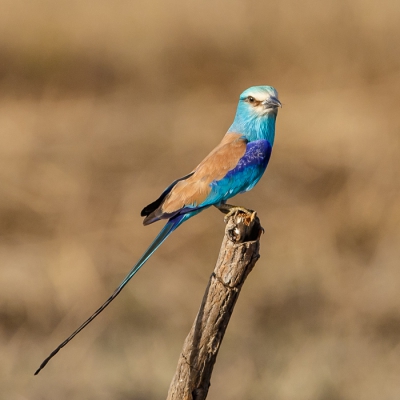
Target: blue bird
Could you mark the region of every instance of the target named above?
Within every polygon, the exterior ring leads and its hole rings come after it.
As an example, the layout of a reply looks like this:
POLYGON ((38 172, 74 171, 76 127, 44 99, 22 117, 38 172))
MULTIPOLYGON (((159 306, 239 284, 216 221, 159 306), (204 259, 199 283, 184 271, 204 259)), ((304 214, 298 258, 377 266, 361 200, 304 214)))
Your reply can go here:
POLYGON ((215 206, 223 212, 230 214, 239 208, 226 204, 226 201, 237 194, 251 190, 261 178, 269 162, 275 135, 275 125, 278 109, 282 106, 279 100, 277 91, 271 86, 255 86, 244 91, 240 96, 236 114, 233 123, 218 146, 190 173, 174 181, 163 191, 159 198, 144 208, 141 213, 144 218, 143 224, 147 225, 162 219, 168 220, 166 224, 139 260, 107 301, 87 320, 46 358, 35 373, 36 376, 58 352, 111 303, 130 280, 174 230, 187 220, 210 206, 215 206))

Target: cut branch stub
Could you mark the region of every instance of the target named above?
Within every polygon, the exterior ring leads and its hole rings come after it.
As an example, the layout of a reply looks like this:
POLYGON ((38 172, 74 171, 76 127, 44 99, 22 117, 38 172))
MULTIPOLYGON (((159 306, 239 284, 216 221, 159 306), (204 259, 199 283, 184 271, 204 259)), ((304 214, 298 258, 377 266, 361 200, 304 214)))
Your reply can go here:
POLYGON ((215 269, 211 276, 202 301, 198 314, 186 339, 179 359, 177 368, 169 389, 167 400, 204 400, 207 396, 214 364, 224 335, 242 286, 247 276, 251 271, 259 257, 259 240, 262 230, 259 220, 255 213, 246 213, 239 211, 228 218, 225 234, 215 269))

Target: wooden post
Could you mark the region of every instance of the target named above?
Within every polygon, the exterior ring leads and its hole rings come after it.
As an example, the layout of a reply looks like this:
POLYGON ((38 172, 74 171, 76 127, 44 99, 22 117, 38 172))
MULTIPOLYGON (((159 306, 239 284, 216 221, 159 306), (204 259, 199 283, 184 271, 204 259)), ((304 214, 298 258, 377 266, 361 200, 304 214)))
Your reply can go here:
POLYGON ((259 220, 255 213, 238 212, 228 219, 220 252, 215 269, 211 276, 198 313, 191 329, 184 343, 176 371, 169 389, 167 400, 204 400, 207 396, 214 364, 216 360, 221 343, 242 286, 247 276, 251 271, 259 257, 259 240, 262 230, 259 220))

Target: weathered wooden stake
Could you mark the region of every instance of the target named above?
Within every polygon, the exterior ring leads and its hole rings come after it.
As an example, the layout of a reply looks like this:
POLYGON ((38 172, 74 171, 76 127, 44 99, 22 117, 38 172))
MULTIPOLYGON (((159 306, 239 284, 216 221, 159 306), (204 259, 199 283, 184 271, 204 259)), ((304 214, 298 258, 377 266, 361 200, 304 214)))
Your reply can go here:
POLYGON ((247 276, 251 271, 259 257, 259 240, 262 230, 259 220, 255 213, 253 215, 240 212, 229 218, 225 230, 225 234, 215 269, 209 280, 199 311, 191 329, 184 343, 176 371, 169 389, 167 400, 204 400, 207 396, 214 364, 225 332, 242 286, 247 276))

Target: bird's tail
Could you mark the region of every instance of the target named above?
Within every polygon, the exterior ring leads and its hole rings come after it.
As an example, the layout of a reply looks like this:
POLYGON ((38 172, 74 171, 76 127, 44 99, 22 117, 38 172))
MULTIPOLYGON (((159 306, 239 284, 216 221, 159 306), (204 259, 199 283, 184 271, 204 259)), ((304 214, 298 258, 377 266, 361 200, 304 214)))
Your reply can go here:
POLYGON ((184 214, 169 220, 142 256, 121 283, 110 297, 76 330, 52 352, 42 363, 35 373, 36 376, 56 354, 65 346, 109 305, 122 290, 130 280, 146 262, 150 257, 167 238, 177 227, 192 215, 188 214, 184 214))

